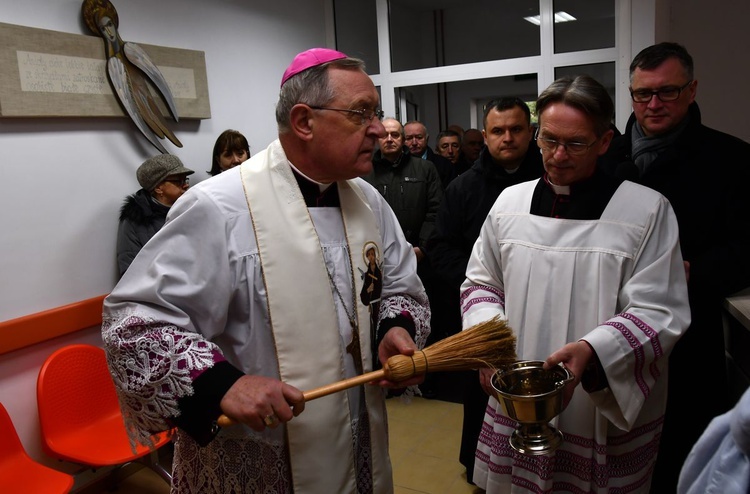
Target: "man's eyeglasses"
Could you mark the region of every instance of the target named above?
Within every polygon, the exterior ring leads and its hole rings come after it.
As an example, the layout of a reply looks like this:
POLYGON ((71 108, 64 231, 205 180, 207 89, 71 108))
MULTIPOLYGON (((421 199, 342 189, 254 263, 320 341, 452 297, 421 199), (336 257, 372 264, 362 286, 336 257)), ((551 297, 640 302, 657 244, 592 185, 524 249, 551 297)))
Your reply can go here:
POLYGON ((176 177, 168 178, 163 181, 168 182, 169 182, 179 187, 183 187, 187 184, 189 184, 189 178, 186 176, 182 177, 176 177))
POLYGON ((579 156, 585 154, 589 149, 592 146, 598 141, 598 137, 596 140, 589 144, 574 141, 570 142, 563 142, 553 139, 545 137, 539 135, 539 129, 536 130, 535 138, 540 148, 547 152, 555 152, 558 146, 562 146, 566 153, 571 156, 579 156))
POLYGON ((634 102, 641 103, 649 103, 655 94, 661 102, 666 102, 674 101, 678 99, 682 91, 690 85, 694 81, 690 80, 681 87, 673 86, 664 87, 656 90, 643 89, 635 90, 630 89, 631 98, 634 102))
POLYGON ((316 110, 327 110, 345 112, 355 114, 360 116, 361 120, 360 125, 369 125, 373 120, 376 116, 380 120, 382 120, 384 116, 384 111, 377 109, 374 110, 370 109, 360 109, 356 110, 350 109, 344 109, 327 107, 311 106, 309 107, 316 110))

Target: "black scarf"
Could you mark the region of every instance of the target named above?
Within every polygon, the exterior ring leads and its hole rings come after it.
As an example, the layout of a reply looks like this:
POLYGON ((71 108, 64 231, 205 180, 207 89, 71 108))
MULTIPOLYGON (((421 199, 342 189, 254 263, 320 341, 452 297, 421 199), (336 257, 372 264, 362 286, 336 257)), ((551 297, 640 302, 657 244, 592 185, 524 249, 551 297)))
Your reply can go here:
POLYGON ((688 114, 676 128, 664 134, 653 136, 645 136, 641 125, 636 121, 633 126, 632 139, 632 158, 639 170, 642 177, 649 165, 653 163, 661 152, 671 147, 678 138, 682 132, 687 126, 690 119, 688 114))

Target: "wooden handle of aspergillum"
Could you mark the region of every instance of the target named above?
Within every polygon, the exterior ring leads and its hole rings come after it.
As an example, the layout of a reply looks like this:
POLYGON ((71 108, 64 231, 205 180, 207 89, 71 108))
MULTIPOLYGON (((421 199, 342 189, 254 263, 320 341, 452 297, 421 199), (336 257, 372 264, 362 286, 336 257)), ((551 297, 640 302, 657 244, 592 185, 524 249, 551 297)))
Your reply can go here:
MULTIPOLYGON (((380 369, 351 378, 316 388, 303 392, 304 401, 306 402, 341 391, 360 385, 387 378, 385 369, 380 369)), ((217 420, 217 424, 221 427, 225 427, 237 424, 234 420, 227 416, 222 414, 217 420)))

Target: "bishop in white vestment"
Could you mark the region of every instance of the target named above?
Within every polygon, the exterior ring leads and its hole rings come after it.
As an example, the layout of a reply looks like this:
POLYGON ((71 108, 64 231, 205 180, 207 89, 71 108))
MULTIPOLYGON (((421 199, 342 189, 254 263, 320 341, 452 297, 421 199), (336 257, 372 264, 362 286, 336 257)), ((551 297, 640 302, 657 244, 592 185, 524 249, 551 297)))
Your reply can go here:
MULTIPOLYGON (((243 164, 196 185, 173 206, 163 229, 144 247, 104 304, 103 339, 131 438, 146 442, 150 433, 176 427, 172 493, 389 494, 394 490, 389 456, 384 388, 368 384, 306 402, 301 393, 370 371, 395 353, 408 354, 423 346, 429 333, 430 306, 416 271, 416 259, 390 207, 376 190, 357 176, 371 166, 371 157, 378 135, 384 133, 377 108, 378 94, 360 62, 334 50, 314 49, 298 55, 283 78, 277 118, 280 138, 243 164), (378 265, 382 280, 371 292, 368 306, 360 300, 369 263, 378 265), (358 111, 327 111, 311 102, 322 95, 331 99, 330 108, 354 108, 358 111), (222 413, 239 423, 222 429, 215 424, 222 413)), ((400 384, 417 384, 418 377, 400 384)))

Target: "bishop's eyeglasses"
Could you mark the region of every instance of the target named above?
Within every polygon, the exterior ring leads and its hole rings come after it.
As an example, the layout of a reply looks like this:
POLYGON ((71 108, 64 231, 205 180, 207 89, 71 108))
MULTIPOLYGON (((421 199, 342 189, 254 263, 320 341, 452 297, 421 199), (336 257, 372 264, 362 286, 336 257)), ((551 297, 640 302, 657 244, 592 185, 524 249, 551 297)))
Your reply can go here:
POLYGON ((309 107, 316 110, 327 110, 334 111, 345 112, 358 115, 361 119, 360 125, 370 125, 376 116, 379 120, 382 120, 384 116, 384 111, 379 109, 346 109, 326 107, 314 106, 309 107))

